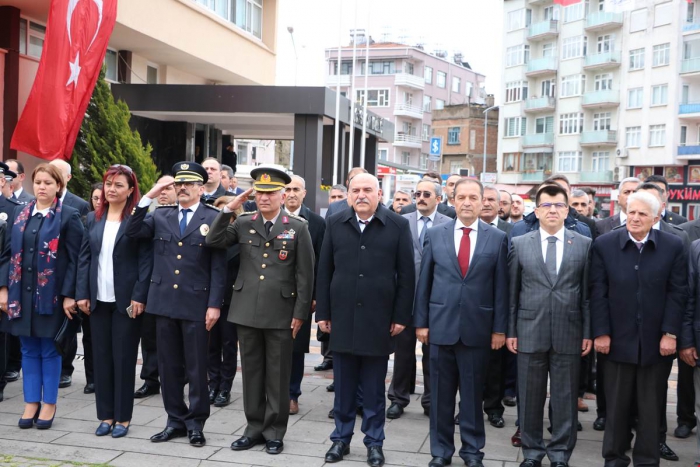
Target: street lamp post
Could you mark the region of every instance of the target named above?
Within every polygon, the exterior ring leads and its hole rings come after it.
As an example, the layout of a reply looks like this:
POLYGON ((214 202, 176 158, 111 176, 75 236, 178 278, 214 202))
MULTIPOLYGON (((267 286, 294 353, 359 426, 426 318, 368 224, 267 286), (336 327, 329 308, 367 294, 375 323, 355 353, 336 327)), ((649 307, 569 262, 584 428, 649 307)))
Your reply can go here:
POLYGON ((489 111, 499 107, 495 105, 484 110, 483 112, 485 116, 484 119, 484 140, 483 161, 481 177, 481 181, 484 182, 484 175, 486 171, 487 147, 487 141, 488 137, 487 128, 488 122, 487 120, 489 111))
POLYGON ((297 86, 298 64, 298 56, 294 39, 294 29, 292 26, 288 26, 287 29, 290 34, 294 50, 295 56, 295 81, 294 85, 297 86))

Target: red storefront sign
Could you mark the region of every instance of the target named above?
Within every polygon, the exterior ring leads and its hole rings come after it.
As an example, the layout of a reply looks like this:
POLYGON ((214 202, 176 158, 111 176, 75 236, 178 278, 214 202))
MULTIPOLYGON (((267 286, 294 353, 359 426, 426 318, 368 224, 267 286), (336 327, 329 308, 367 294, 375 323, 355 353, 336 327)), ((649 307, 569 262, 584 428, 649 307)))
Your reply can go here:
POLYGON ((684 187, 682 188, 669 188, 669 201, 673 201, 677 202, 682 201, 700 201, 700 187, 684 187))

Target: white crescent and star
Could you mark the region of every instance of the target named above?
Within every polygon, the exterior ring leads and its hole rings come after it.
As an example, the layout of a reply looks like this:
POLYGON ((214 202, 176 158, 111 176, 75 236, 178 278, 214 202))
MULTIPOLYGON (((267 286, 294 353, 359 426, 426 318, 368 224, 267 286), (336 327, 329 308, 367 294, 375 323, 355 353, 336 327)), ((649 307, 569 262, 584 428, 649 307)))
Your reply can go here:
MULTIPOLYGON (((66 85, 67 86, 74 84, 74 90, 78 85, 78 80, 80 75, 81 69, 79 61, 80 57, 78 52, 74 61, 69 63, 70 71, 70 76, 66 85)), ((69 43, 72 46, 72 37, 71 32, 72 18, 75 10, 80 0, 69 0, 67 11, 66 23, 69 43)), ((98 24, 95 34, 87 48, 86 52, 90 50, 90 48, 96 39, 101 27, 103 19, 103 0, 92 0, 98 8, 98 24)))

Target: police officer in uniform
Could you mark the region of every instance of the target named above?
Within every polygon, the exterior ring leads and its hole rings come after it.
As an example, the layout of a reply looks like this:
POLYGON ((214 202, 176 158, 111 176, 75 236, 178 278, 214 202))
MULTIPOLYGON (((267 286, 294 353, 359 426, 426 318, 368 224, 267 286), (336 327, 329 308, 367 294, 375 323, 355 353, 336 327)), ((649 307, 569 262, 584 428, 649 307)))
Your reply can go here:
POLYGON ((267 454, 278 454, 282 452, 289 414, 289 387, 293 341, 302 325, 309 317, 314 281, 314 254, 307 221, 282 210, 285 186, 291 182, 291 177, 281 170, 260 167, 250 171, 254 184, 257 211, 243 214, 230 225, 233 212, 245 202, 252 189, 248 190, 231 201, 213 223, 207 239, 207 245, 226 249, 237 242, 240 246, 240 268, 235 283, 228 320, 237 324, 243 375, 244 410, 248 424, 243 436, 231 445, 232 450, 246 450, 265 441, 267 454))
POLYGON ((174 179, 156 184, 142 199, 127 224, 126 235, 136 238, 152 238, 154 243, 154 265, 148 297, 147 313, 156 315, 156 329, 161 390, 165 409, 168 414, 167 427, 150 439, 154 442, 163 442, 188 435, 191 446, 201 447, 207 444, 202 430, 210 412, 207 381, 207 364, 208 332, 218 319, 224 296, 226 273, 226 255, 205 246, 205 239, 219 210, 199 202, 208 173, 195 162, 179 162, 173 167, 174 179), (151 216, 146 217, 149 205, 169 185, 175 185, 179 205, 159 206, 151 216), (189 383, 189 409, 182 398, 186 376, 189 383))

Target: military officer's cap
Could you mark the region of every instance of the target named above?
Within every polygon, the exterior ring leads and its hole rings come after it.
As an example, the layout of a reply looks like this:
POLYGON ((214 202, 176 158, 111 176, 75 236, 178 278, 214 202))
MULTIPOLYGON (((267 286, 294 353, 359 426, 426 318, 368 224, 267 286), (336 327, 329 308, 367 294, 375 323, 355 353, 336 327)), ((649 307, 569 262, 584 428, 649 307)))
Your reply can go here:
POLYGON ((291 177, 285 172, 278 169, 267 167, 259 167, 251 170, 250 174, 254 181, 253 186, 256 191, 261 192, 271 192, 283 190, 287 184, 291 183, 291 177))
POLYGON ((208 175, 206 170, 199 164, 195 162, 183 161, 175 164, 172 169, 172 173, 174 174, 175 182, 198 182, 204 184, 206 184, 208 180, 208 175))
POLYGON ((8 165, 1 161, 0 162, 0 175, 4 177, 7 181, 11 181, 17 177, 16 173, 10 170, 8 165))

